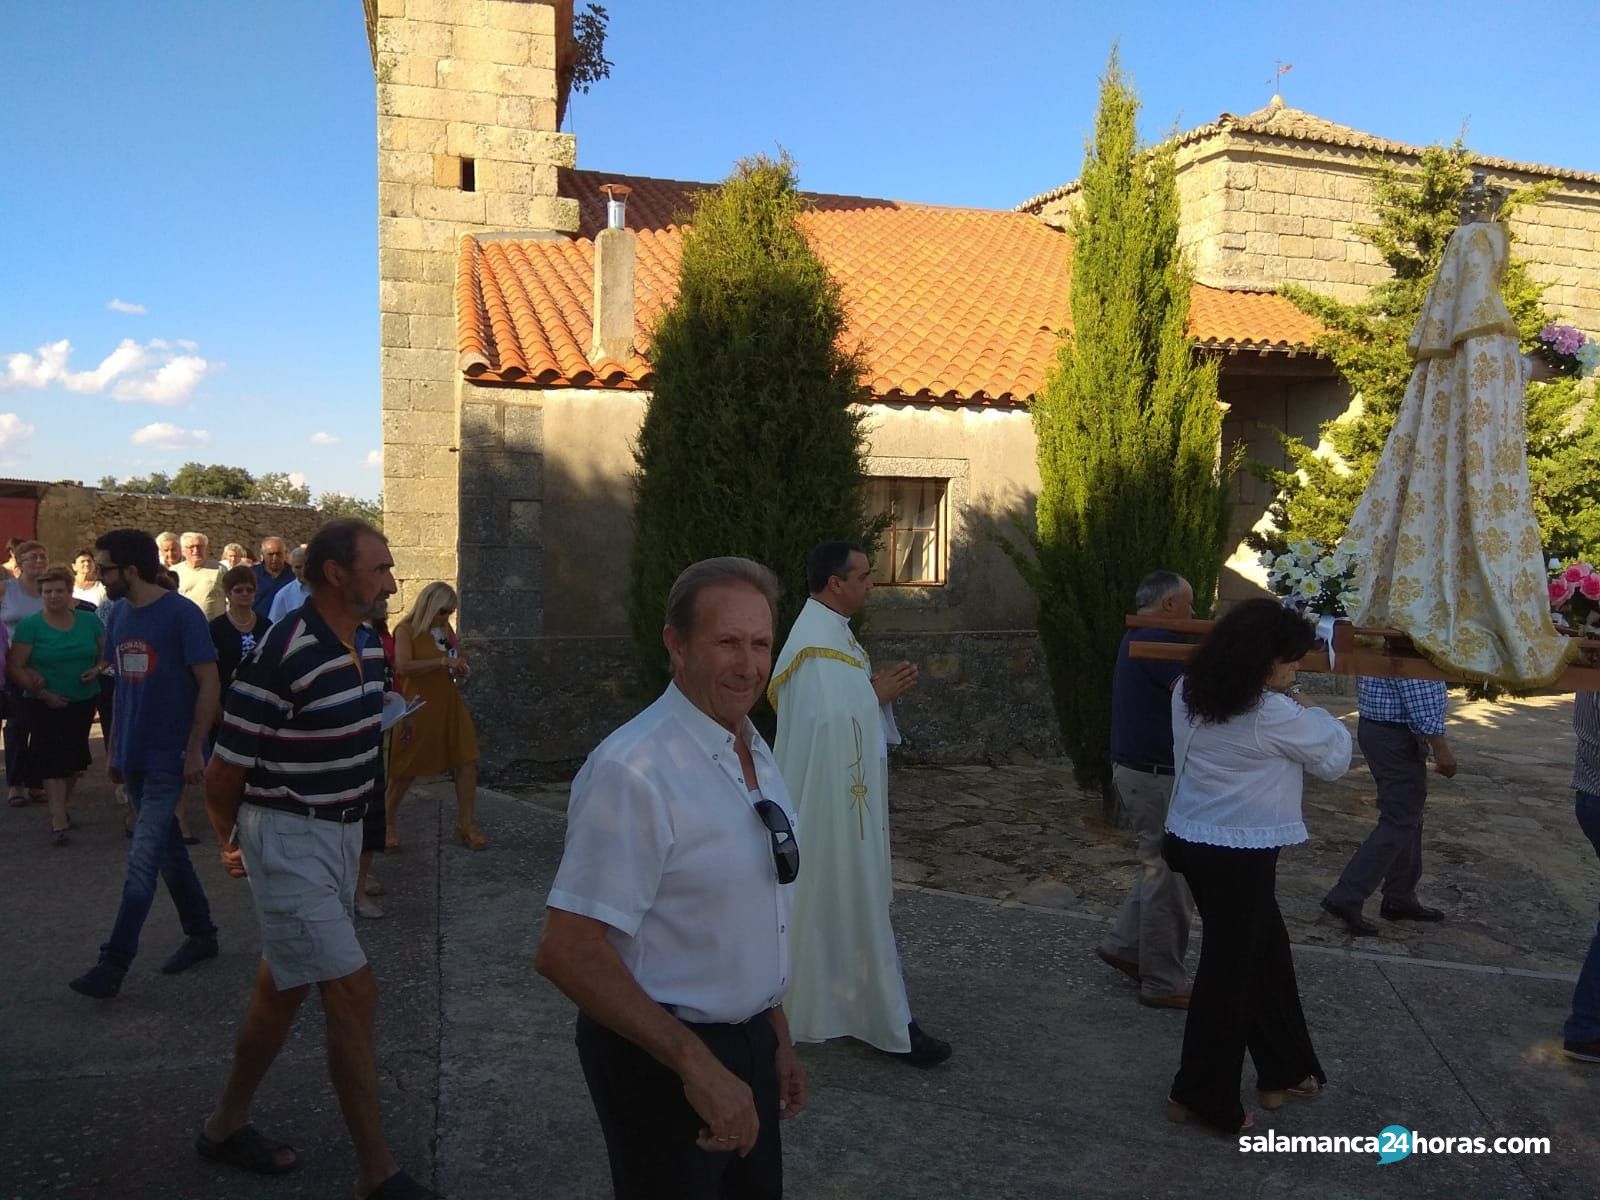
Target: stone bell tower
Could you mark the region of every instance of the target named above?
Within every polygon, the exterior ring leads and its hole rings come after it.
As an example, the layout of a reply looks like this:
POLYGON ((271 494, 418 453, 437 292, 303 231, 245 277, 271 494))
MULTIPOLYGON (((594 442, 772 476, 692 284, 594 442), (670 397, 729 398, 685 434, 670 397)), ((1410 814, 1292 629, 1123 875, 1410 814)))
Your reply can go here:
MULTIPOLYGON (((394 608, 408 604, 417 587, 436 579, 456 584, 472 540, 461 528, 461 410, 455 296, 457 254, 461 236, 512 233, 524 238, 572 233, 579 227, 577 202, 557 196, 557 170, 575 163, 575 138, 558 130, 564 101, 557 68, 571 56, 572 0, 363 0, 377 87, 378 230, 381 325, 384 520, 402 589, 394 608)), ((518 460, 535 472, 539 433, 536 422, 500 431, 503 468, 515 474, 518 460)))

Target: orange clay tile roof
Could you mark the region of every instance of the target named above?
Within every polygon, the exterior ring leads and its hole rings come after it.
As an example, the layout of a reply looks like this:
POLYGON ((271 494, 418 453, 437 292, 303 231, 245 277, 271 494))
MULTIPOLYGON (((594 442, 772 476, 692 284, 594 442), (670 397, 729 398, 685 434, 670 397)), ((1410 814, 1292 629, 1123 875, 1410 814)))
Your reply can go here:
MULTIPOLYGON (((876 399, 1005 406, 1024 404, 1041 386, 1054 357, 1059 329, 1069 322, 1070 240, 1060 232, 1024 214, 836 196, 816 196, 801 221, 814 247, 840 285, 849 322, 846 338, 864 349, 870 391, 876 399)), ((690 194, 706 185, 587 172, 564 172, 562 192, 580 200, 579 237, 518 240, 465 236, 460 247, 456 293, 460 368, 473 381, 540 387, 648 388, 653 375, 646 357, 590 362, 586 354, 592 335, 594 234, 604 223, 603 181, 630 185, 627 219, 636 236, 636 346, 643 348, 656 315, 675 295, 683 235, 674 218, 687 212, 690 194)), ((1190 326, 1202 346, 1296 351, 1308 347, 1322 328, 1283 298, 1270 293, 1227 291, 1196 285, 1190 326)))
MULTIPOLYGON (((1424 148, 1384 138, 1287 106, 1276 95, 1267 106, 1243 116, 1223 112, 1217 120, 1177 135, 1171 144, 1178 148, 1231 132, 1272 140, 1314 143, 1388 156, 1421 157, 1424 148)), ((1561 167, 1479 155, 1473 159, 1474 165, 1483 169, 1588 183, 1600 182, 1600 174, 1561 167)), ((1016 210, 1032 213, 1078 190, 1075 180, 1023 201, 1016 210)))

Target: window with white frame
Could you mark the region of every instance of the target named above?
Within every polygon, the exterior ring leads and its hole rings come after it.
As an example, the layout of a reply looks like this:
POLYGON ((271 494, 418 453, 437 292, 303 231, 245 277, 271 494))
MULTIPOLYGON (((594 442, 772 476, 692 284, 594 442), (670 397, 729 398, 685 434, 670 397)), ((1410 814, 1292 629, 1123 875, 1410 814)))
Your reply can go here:
POLYGON ((947 502, 948 481, 940 478, 896 477, 867 480, 868 516, 889 515, 889 521, 874 563, 873 578, 877 584, 891 586, 942 586, 945 582, 945 566, 948 523, 947 502))

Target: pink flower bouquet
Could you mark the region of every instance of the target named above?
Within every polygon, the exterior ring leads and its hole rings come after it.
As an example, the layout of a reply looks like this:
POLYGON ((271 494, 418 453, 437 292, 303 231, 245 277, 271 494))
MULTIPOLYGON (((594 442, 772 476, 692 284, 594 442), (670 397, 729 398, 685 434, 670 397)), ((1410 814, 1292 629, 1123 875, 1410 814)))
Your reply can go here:
POLYGON ((1586 377, 1595 374, 1600 367, 1600 345, 1572 326, 1551 323, 1543 327, 1538 333, 1538 351, 1560 374, 1586 377))
POLYGON ((1552 559, 1550 566, 1549 596, 1552 609, 1575 628, 1600 631, 1600 572, 1589 562, 1581 561, 1563 565, 1552 559))

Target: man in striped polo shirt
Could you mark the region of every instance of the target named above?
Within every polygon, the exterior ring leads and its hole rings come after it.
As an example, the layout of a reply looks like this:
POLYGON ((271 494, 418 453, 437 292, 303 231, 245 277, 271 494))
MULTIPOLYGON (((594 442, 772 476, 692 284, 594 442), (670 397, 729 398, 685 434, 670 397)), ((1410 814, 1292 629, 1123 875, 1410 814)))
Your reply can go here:
POLYGON ((300 1165, 300 1153, 261 1134, 247 1120, 252 1097, 282 1046, 311 983, 320 988, 327 1024, 330 1074, 359 1159, 356 1196, 372 1200, 412 1200, 436 1195, 398 1169, 381 1130, 373 1035, 377 988, 354 931, 353 910, 365 808, 382 800, 376 788, 380 761, 384 656, 378 636, 368 622, 385 616, 388 597, 396 590, 387 542, 374 528, 359 520, 337 520, 320 527, 307 549, 305 574, 311 600, 272 628, 235 676, 207 776, 207 806, 229 874, 248 877, 261 928, 264 951, 224 1092, 196 1142, 201 1157, 264 1174, 282 1173, 300 1165))

